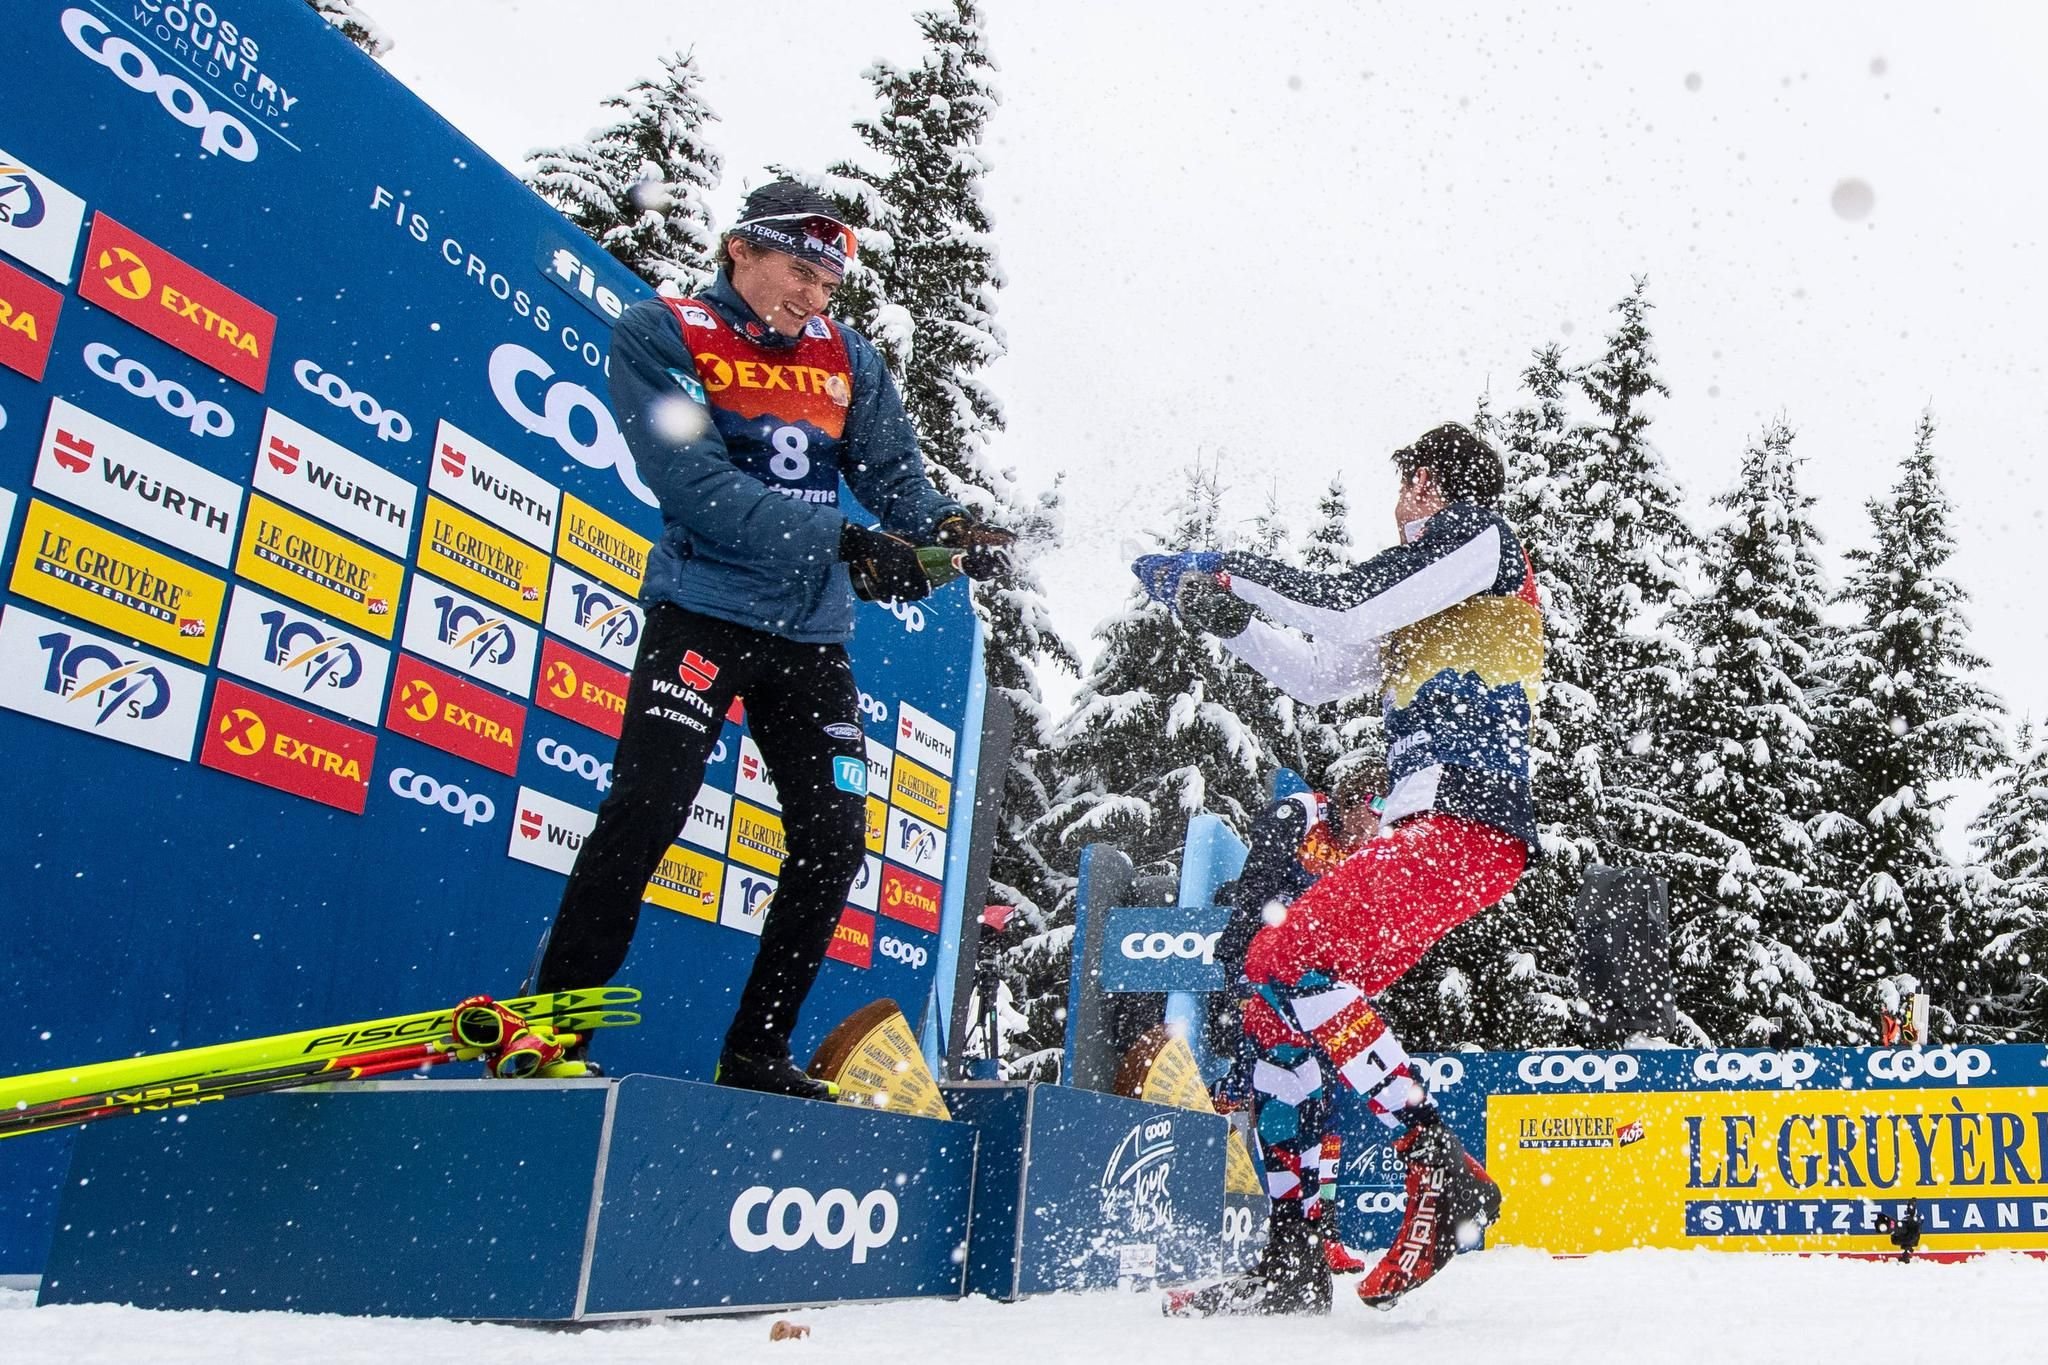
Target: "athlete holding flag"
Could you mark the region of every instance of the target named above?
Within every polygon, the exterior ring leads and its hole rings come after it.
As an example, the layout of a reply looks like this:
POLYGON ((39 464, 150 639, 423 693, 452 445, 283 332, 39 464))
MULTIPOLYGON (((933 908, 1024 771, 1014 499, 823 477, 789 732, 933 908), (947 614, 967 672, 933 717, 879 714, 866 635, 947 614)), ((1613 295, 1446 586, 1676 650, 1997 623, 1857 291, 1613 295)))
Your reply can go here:
MULTIPOLYGON (((1281 689, 1310 704, 1381 689, 1391 776, 1379 833, 1256 934, 1246 954, 1244 1029, 1259 1058, 1253 1073, 1254 1106, 1291 1103, 1302 1082, 1290 1060, 1317 1049, 1399 1136, 1394 1148, 1406 1161, 1406 1213, 1394 1243, 1360 1283, 1363 1301, 1384 1308, 1438 1271, 1499 1212, 1500 1190, 1444 1124, 1406 1051, 1371 1003, 1447 932, 1511 892, 1538 843, 1529 784, 1529 728, 1542 677, 1543 625, 1532 568, 1516 535, 1496 508, 1504 487, 1503 463, 1490 446, 1463 426, 1446 423, 1393 454, 1401 481, 1394 511, 1403 542, 1342 575, 1316 575, 1246 553, 1195 552, 1143 557, 1133 567, 1148 591, 1191 627, 1213 634, 1281 689)), ((1169 1295, 1167 1312, 1179 1314, 1327 1312, 1331 1287, 1318 1240, 1298 1200, 1275 1200, 1271 1240, 1257 1270, 1217 1286, 1169 1295)))

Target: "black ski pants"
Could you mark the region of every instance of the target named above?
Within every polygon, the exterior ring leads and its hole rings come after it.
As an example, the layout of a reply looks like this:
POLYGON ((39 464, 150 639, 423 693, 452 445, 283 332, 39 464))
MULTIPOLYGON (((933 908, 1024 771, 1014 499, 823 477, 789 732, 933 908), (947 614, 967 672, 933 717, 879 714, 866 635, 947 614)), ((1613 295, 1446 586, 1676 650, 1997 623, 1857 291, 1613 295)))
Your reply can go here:
POLYGON ((799 1010, 814 983, 864 855, 866 763, 857 689, 844 646, 800 643, 662 603, 652 607, 628 691, 625 720, 613 764, 613 784, 576 859, 537 973, 536 989, 542 992, 599 985, 609 981, 624 962, 638 922, 644 888, 688 818, 727 711, 736 695, 743 698, 749 726, 781 799, 787 858, 762 928, 759 947, 725 1043, 728 1050, 771 1055, 787 1049, 799 1010), (856 759, 857 777, 836 759, 856 759))

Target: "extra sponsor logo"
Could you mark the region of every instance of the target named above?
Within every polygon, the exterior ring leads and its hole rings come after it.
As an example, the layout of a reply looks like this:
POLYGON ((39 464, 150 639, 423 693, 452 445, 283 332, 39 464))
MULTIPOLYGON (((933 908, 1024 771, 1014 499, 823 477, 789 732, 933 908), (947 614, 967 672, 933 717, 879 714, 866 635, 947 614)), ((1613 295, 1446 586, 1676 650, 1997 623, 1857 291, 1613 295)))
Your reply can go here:
POLYGON ((1691 1070, 1694 1078, 1702 1082, 1753 1083, 1775 1084, 1787 1090, 1801 1086, 1815 1074, 1819 1065, 1818 1059, 1806 1052, 1710 1052, 1702 1052, 1693 1059, 1691 1070))
POLYGON ((496 805, 487 794, 469 792, 455 783, 445 782, 405 767, 392 769, 387 784, 394 795, 461 817, 465 826, 490 823, 495 817, 496 805))
POLYGON ((240 576, 387 640, 395 633, 397 617, 394 612, 403 570, 401 563, 356 543, 298 513, 259 494, 251 493, 235 569, 240 576))
POLYGON ((568 493, 562 499, 561 529, 555 552, 561 560, 583 569, 621 591, 637 595, 643 583, 652 542, 568 493))
POLYGON ((61 284, 70 284, 86 207, 83 199, 5 150, 0 148, 0 250, 61 284))
POLYGON ((1524 1083, 1541 1086, 1562 1085, 1588 1086, 1597 1085, 1606 1090, 1634 1081, 1639 1075, 1638 1059, 1628 1054, 1570 1053, 1533 1053, 1518 1064, 1517 1075, 1524 1083))
POLYGON ((135 92, 152 97, 166 115, 197 133, 198 144, 204 151, 246 163, 255 161, 260 149, 251 126, 226 110, 213 108, 201 88, 160 67, 153 53, 116 34, 98 17, 83 9, 67 8, 60 17, 60 26, 75 49, 135 92))
POLYGON ((547 630, 630 671, 634 664, 645 625, 644 613, 628 594, 596 582, 559 561, 553 567, 544 623, 547 630))
POLYGON ((293 365, 294 378, 302 389, 351 414, 374 431, 380 441, 403 443, 409 442, 415 429, 404 413, 385 407, 373 396, 355 389, 343 378, 325 371, 315 360, 302 358, 293 365))
MULTIPOLYGON (((628 492, 650 508, 659 504, 641 479, 610 409, 588 389, 567 379, 556 380, 554 367, 523 345, 505 342, 493 351, 487 369, 493 395, 508 415, 526 431, 555 443, 563 452, 590 469, 613 469, 628 492)), ((599 361, 586 357, 594 367, 599 361)))
POLYGON ((469 677, 521 697, 530 697, 540 649, 540 633, 527 623, 417 572, 409 590, 403 644, 405 649, 469 677))
POLYGON ((1131 960, 1169 960, 1176 959, 1200 961, 1206 965, 1213 965, 1215 952, 1221 933, 1206 934, 1190 931, 1179 933, 1157 931, 1150 933, 1131 933, 1122 937, 1118 949, 1124 957, 1131 960))
POLYGON ((843 911, 827 950, 827 957, 862 970, 869 970, 872 965, 875 941, 875 916, 848 906, 843 911))
POLYGON ((565 875, 572 870, 579 849, 595 824, 595 813, 523 786, 518 793, 507 852, 509 857, 565 875))
POLYGON ((1899 1082, 1927 1079, 1945 1081, 1964 1087, 1991 1071, 1991 1061, 1988 1053, 1979 1048, 1944 1047, 1918 1049, 1889 1049, 1874 1051, 1866 1059, 1867 1074, 1874 1079, 1899 1082))
POLYGON ((223 568, 230 562, 243 493, 239 485, 58 397, 51 404, 33 479, 38 488, 223 568))
POLYGON ((719 920, 722 925, 759 936, 777 886, 776 878, 749 868, 735 866, 730 869, 725 881, 719 920))
POLYGON ((893 865, 884 865, 878 909, 880 913, 927 932, 937 932, 940 927, 942 889, 938 882, 893 865))
POLYGON ((198 398, 184 385, 158 376, 140 361, 124 357, 111 345, 94 341, 84 348, 82 356, 89 372, 102 379, 116 384, 135 397, 152 401, 175 420, 184 422, 194 438, 232 436, 237 426, 232 415, 222 404, 198 398))
POLYGON ((10 604, 0 611, 0 706, 61 725, 183 761, 190 761, 198 726, 205 679, 203 672, 152 655, 128 645, 10 604))
POLYGON ((597 793, 601 795, 609 791, 612 784, 612 765, 599 759, 595 755, 582 752, 551 737, 543 736, 535 746, 535 754, 543 764, 580 777, 594 784, 597 793))
POLYGON ((0 364, 40 383, 44 376, 64 296, 57 291, 0 262, 0 364))
POLYGON ((899 702, 895 749, 917 759, 943 776, 951 777, 955 762, 956 732, 907 702, 899 702))
POLYGON ((1112 1152, 1099 1181, 1103 1219, 1133 1233, 1170 1229, 1175 1213, 1169 1187, 1173 1159, 1176 1153, 1175 1126, 1172 1118, 1156 1118, 1135 1125, 1112 1152))
POLYGON ((853 1264, 865 1264, 870 1253, 892 1242, 899 1224, 899 1208, 894 1194, 879 1188, 859 1196, 844 1188, 829 1189, 818 1195, 798 1186, 779 1190, 761 1184, 744 1190, 732 1204, 727 1222, 731 1243, 743 1253, 794 1252, 813 1246, 828 1252, 848 1252, 853 1264))
POLYGON ((115 632, 203 665, 211 659, 220 621, 226 583, 184 563, 33 498, 29 504, 9 586, 13 592, 106 627, 115 632))
POLYGON ((223 678, 218 681, 201 751, 201 764, 269 787, 360 815, 366 805, 376 743, 376 736, 315 715, 223 678))
POLYGON ((781 804, 776 787, 769 774, 763 755, 750 735, 741 735, 734 785, 735 794, 774 810, 780 811, 781 804))
POLYGON ((892 808, 886 857, 909 866, 929 877, 938 878, 943 876, 947 843, 947 833, 920 815, 892 808))
POLYGON ((726 864, 697 850, 671 844, 645 888, 643 899, 648 903, 708 922, 717 922, 726 864))
POLYGON ((891 799, 893 803, 929 821, 940 829, 948 827, 952 783, 911 761, 899 751, 892 769, 891 799))
POLYGON ((260 393, 265 389, 276 323, 275 316, 101 212, 95 213, 79 287, 82 296, 206 365, 260 393))
POLYGON ((709 351, 695 353, 694 359, 707 392, 719 393, 729 389, 768 391, 778 390, 800 394, 826 396, 839 406, 847 406, 851 395, 849 376, 844 372, 831 372, 815 366, 770 363, 751 360, 731 360, 709 351))
POLYGON ((615 739, 621 734, 630 675, 599 661, 566 648, 549 638, 541 643, 540 676, 534 699, 542 708, 615 739))
POLYGON ((526 715, 525 707, 403 653, 399 656, 384 722, 388 729, 508 776, 516 774, 526 715))
POLYGON ((864 854, 862 867, 857 873, 848 894, 848 902, 859 908, 874 912, 878 907, 882 878, 882 862, 871 853, 864 854))
POLYGON ((222 638, 219 666, 226 671, 322 709, 371 726, 377 723, 391 665, 391 650, 238 583, 233 589, 222 638))
POLYGON ((877 948, 882 957, 899 963, 913 970, 920 970, 928 964, 930 953, 926 947, 890 936, 884 936, 877 948))
POLYGON ((788 854, 782 824, 777 814, 737 798, 733 806, 731 837, 726 852, 731 859, 765 872, 777 872, 788 854))
POLYGON ((679 838, 684 842, 723 856, 730 840, 732 821, 732 794, 706 785, 700 788, 693 799, 691 811, 679 838))
POLYGON ((255 488, 316 517, 392 555, 403 557, 410 547, 419 493, 416 485, 350 451, 282 413, 270 409, 266 415, 252 482, 255 488))
POLYGON ((416 561, 422 569, 535 622, 544 619, 549 560, 544 552, 508 535, 432 494, 426 500, 422 536, 416 561))
POLYGON ((544 550, 554 543, 560 491, 556 486, 444 419, 438 424, 434 457, 430 464, 429 490, 544 550))

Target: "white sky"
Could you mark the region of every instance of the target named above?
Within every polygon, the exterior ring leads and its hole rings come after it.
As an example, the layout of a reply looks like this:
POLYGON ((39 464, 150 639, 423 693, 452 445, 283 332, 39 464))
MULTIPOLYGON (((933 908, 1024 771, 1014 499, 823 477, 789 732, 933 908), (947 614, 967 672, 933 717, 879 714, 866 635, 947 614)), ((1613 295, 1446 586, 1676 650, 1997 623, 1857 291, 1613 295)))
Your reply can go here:
MULTIPOLYGON (((1922 406, 1933 404, 1961 548, 1952 570, 1972 593, 1976 643, 2016 713, 2048 714, 2040 550, 2048 488, 2036 467, 2048 306, 2041 242, 2048 186, 2036 162, 2048 115, 2048 11, 2020 5, 1546 3, 1384 7, 1344 3, 995 3, 988 24, 1004 103, 991 128, 987 195, 1009 284, 999 310, 1012 352, 991 376, 1010 417, 998 450, 1032 490, 1067 473, 1068 541, 1046 572, 1057 620, 1077 643, 1125 597, 1120 548, 1136 527, 1160 527, 1192 457, 1219 458, 1248 521, 1273 485, 1303 519, 1333 469, 1347 476, 1362 550, 1389 542, 1387 452, 1442 419, 1467 417, 1482 389, 1508 401, 1531 348, 1560 337, 1576 358, 1594 353, 1632 272, 1649 274, 1662 373, 1672 388, 1651 433, 1699 512, 1733 477, 1745 439, 1780 411, 1795 425, 1833 553, 1864 538, 1863 499, 1889 486, 1922 406), (1829 201, 1845 177, 1873 187, 1875 210, 1850 222, 1829 201)), ((654 69, 658 52, 695 46, 726 164, 723 215, 771 161, 812 168, 860 150, 849 125, 874 107, 861 71, 873 57, 916 60, 915 2, 846 0, 714 5, 643 0, 365 0, 397 45, 385 66, 501 161, 596 127, 602 98, 654 69)))

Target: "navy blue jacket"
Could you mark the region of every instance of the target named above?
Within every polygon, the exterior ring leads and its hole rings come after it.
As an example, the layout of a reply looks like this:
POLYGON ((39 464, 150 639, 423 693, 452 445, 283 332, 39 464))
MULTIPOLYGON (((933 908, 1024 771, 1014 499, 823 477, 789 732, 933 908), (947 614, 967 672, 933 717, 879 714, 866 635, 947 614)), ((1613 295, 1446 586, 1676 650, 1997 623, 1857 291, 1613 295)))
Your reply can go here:
MULTIPOLYGON (((614 326, 609 373, 611 404, 642 479, 658 500, 665 527, 650 560, 641 600, 649 604, 668 600, 688 610, 805 643, 842 643, 852 636, 854 597, 836 549, 846 517, 839 507, 787 498, 735 466, 714 423, 662 421, 659 415, 702 394, 696 367, 675 317, 661 300, 646 300, 627 309, 614 326)), ((932 487, 898 391, 880 355, 866 338, 835 322, 851 362, 851 395, 839 472, 859 503, 877 517, 884 528, 920 544, 929 544, 938 522, 963 510, 932 487)), ((761 322, 722 274, 699 298, 737 330, 761 322)), ((763 326, 770 350, 796 345, 763 326)))

